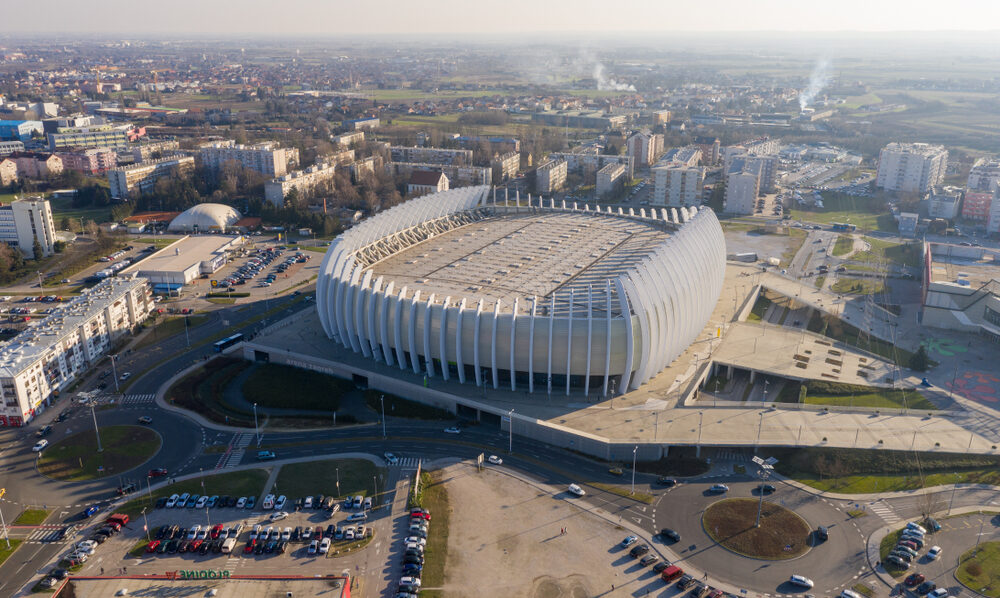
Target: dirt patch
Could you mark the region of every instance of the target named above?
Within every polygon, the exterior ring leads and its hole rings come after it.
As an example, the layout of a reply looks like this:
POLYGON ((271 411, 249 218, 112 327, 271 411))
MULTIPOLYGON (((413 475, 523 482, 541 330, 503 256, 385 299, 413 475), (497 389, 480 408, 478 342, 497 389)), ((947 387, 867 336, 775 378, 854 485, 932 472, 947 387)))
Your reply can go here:
POLYGON ((657 594, 664 586, 650 568, 641 566, 617 545, 629 532, 582 509, 560 489, 549 492, 508 476, 492 466, 479 474, 471 463, 446 467, 440 478, 446 482, 451 506, 447 564, 443 594, 448 598, 468 595, 468 588, 476 587, 476 595, 484 598, 519 596, 531 598, 581 598, 607 593, 613 585, 624 594, 642 595, 647 591, 657 594), (484 570, 490 572, 491 584, 482 583, 484 570))
POLYGON ((721 545, 734 552, 753 558, 780 560, 797 557, 808 551, 811 528, 806 521, 789 509, 765 501, 762 506, 760 527, 755 527, 758 505, 758 499, 727 499, 715 503, 705 510, 702 523, 707 534, 721 545))

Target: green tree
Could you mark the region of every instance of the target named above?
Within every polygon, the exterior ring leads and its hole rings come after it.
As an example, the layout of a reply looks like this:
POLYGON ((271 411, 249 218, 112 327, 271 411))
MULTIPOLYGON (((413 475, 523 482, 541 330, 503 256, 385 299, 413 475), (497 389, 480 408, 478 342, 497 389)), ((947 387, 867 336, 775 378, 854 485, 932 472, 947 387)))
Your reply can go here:
POLYGON ((66 231, 71 230, 71 219, 65 215, 60 222, 60 229, 66 231))
POLYGON ((62 241, 55 241, 54 244, 54 251, 57 253, 62 253, 65 249, 67 245, 66 242, 62 241))
POLYGON ((41 246, 36 236, 33 241, 32 246, 32 251, 35 260, 43 258, 43 252, 41 246))
POLYGON ((911 370, 922 372, 926 371, 929 365, 929 359, 925 345, 921 345, 915 353, 910 358, 908 364, 911 370))

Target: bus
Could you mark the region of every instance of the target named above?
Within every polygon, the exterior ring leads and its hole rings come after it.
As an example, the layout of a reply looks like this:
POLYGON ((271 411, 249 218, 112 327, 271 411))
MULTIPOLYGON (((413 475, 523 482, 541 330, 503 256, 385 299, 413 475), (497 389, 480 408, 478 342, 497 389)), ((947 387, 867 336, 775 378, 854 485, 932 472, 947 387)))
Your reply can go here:
POLYGON ((215 352, 220 353, 226 349, 243 340, 244 336, 242 333, 238 333, 214 343, 215 352))
POLYGON ((853 232, 857 230, 857 226, 853 224, 847 223, 841 223, 833 222, 831 228, 833 231, 844 232, 853 232))

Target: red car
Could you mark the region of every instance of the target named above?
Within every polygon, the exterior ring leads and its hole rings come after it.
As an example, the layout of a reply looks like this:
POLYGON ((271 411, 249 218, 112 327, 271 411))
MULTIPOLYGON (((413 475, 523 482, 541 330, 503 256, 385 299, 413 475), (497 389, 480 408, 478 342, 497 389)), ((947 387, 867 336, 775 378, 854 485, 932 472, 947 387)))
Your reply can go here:
POLYGON ((244 549, 244 553, 248 554, 253 552, 254 549, 256 545, 256 539, 248 541, 244 549))
POLYGON ((147 475, 151 478, 166 476, 168 474, 168 470, 165 468, 156 468, 149 470, 147 475))
POLYGON ((914 573, 905 578, 904 585, 911 587, 916 586, 924 581, 925 581, 925 575, 918 573, 914 573))
POLYGON ((145 550, 146 553, 153 553, 157 549, 161 542, 160 540, 152 540, 147 546, 145 550))
POLYGON ((188 548, 188 552, 196 552, 203 542, 203 540, 195 540, 193 541, 192 541, 188 548))
POLYGON ((221 524, 217 524, 211 529, 210 535, 212 539, 217 539, 220 533, 225 527, 221 524))

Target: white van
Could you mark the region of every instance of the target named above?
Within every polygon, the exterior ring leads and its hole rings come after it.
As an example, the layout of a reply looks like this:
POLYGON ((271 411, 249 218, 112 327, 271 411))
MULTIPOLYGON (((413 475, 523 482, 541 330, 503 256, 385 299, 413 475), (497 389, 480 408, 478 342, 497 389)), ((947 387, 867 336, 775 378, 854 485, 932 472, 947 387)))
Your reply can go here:
POLYGON ((229 554, 235 546, 237 542, 237 537, 228 537, 223 543, 221 547, 221 552, 225 554, 229 554))
POLYGON ((274 494, 269 494, 265 496, 265 497, 262 503, 262 509, 266 510, 270 510, 274 508, 275 498, 274 494))

